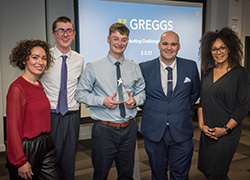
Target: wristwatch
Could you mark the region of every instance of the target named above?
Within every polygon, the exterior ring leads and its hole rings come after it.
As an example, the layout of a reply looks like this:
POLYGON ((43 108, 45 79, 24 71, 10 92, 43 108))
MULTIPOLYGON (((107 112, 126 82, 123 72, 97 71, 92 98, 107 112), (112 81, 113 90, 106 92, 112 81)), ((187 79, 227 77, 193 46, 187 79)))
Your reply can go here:
POLYGON ((225 128, 228 135, 229 134, 230 134, 232 130, 232 129, 228 127, 225 125, 222 127, 225 128))

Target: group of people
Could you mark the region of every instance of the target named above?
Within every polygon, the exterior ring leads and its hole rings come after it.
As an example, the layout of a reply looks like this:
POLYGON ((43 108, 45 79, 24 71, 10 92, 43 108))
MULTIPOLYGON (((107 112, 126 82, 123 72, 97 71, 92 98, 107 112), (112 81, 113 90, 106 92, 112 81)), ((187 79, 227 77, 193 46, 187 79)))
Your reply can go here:
POLYGON ((162 33, 158 47, 161 54, 158 58, 138 64, 124 57, 124 52, 127 48, 130 32, 126 25, 119 23, 115 23, 110 26, 107 41, 109 48, 107 55, 96 60, 89 62, 83 70, 83 56, 72 50, 70 46, 76 34, 74 24, 68 17, 62 16, 53 21, 52 34, 57 43, 52 49, 46 42, 39 40, 24 40, 19 42, 10 55, 10 64, 25 71, 9 87, 6 110, 7 118, 6 166, 9 170, 9 176, 11 180, 23 179, 74 180, 75 162, 80 123, 79 102, 89 105, 90 115, 93 120, 92 139, 92 162, 94 170, 93 180, 106 180, 114 160, 117 168, 117 180, 133 180, 133 175, 135 147, 138 127, 135 118, 139 106, 142 110, 141 131, 144 138, 145 149, 148 155, 152 174, 152 180, 163 180, 168 179, 168 168, 170 173, 170 179, 187 180, 193 153, 193 124, 191 106, 199 102, 198 113, 199 126, 201 133, 199 150, 198 169, 210 180, 229 180, 227 174, 241 135, 242 121, 250 109, 250 85, 246 69, 241 66, 242 52, 242 45, 236 33, 227 27, 215 32, 206 32, 201 38, 201 80, 195 61, 177 57, 180 46, 180 38, 176 32, 170 31, 162 33))

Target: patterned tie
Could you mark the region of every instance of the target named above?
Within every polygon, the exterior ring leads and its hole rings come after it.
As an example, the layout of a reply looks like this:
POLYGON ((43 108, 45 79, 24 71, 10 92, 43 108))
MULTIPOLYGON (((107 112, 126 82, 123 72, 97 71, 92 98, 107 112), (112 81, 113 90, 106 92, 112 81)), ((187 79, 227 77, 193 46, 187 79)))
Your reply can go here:
POLYGON ((173 85, 172 69, 171 67, 170 67, 166 67, 166 68, 168 72, 168 79, 167 83, 168 81, 167 86, 167 97, 170 97, 172 93, 173 85))
MULTIPOLYGON (((122 88, 122 83, 119 83, 119 80, 121 80, 120 77, 121 79, 120 67, 120 63, 118 60, 115 64, 117 67, 117 73, 118 87, 118 91, 119 101, 124 101, 123 93, 122 88)), ((126 115, 124 103, 120 104, 119 103, 120 114, 122 118, 123 116, 123 119, 126 115)))
POLYGON ((59 94, 57 107, 56 112, 58 113, 60 112, 63 116, 68 112, 67 95, 67 66, 66 62, 67 56, 65 55, 63 55, 62 58, 63 59, 61 69, 61 81, 59 94))

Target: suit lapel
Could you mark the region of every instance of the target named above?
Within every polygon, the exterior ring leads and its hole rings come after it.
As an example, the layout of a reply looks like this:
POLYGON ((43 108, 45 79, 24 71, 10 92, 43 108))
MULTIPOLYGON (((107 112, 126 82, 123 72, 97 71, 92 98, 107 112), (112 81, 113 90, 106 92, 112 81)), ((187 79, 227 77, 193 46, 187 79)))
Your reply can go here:
POLYGON ((177 67, 177 80, 175 88, 171 96, 171 97, 175 96, 176 93, 181 86, 184 81, 184 77, 185 73, 184 73, 185 71, 181 60, 177 57, 176 59, 177 67))

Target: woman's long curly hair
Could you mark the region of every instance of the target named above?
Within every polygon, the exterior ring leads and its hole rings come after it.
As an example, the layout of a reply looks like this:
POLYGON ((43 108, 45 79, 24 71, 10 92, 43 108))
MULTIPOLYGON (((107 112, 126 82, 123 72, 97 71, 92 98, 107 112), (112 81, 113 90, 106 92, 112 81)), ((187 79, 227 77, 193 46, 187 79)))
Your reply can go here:
POLYGON ((228 58, 229 68, 232 68, 237 66, 240 65, 242 60, 243 54, 242 48, 243 46, 237 34, 231 29, 227 27, 225 27, 219 31, 213 32, 206 32, 202 37, 200 41, 201 45, 200 47, 201 65, 201 69, 202 75, 208 75, 208 74, 212 68, 216 65, 211 54, 211 48, 214 43, 217 39, 221 39, 227 47, 228 49, 229 54, 228 58))
POLYGON ((40 40, 20 40, 12 50, 12 52, 9 57, 10 63, 13 67, 17 67, 22 70, 26 69, 25 68, 25 62, 28 61, 28 57, 32 54, 31 53, 32 48, 36 47, 40 47, 43 48, 46 54, 47 58, 47 65, 45 69, 47 70, 51 65, 52 61, 52 56, 50 50, 50 45, 44 41, 40 40))

